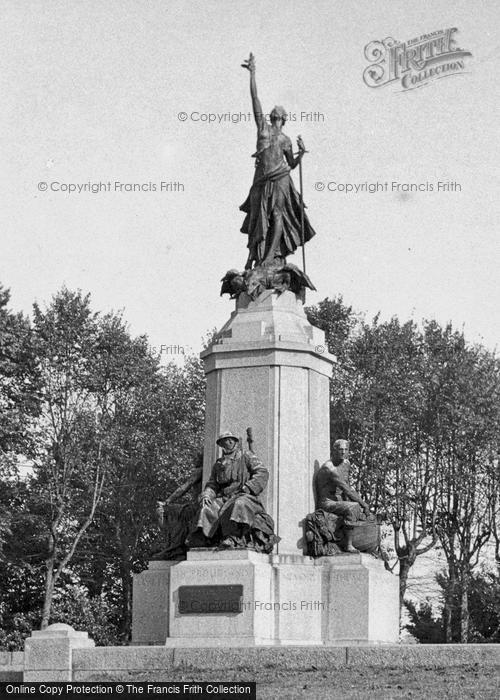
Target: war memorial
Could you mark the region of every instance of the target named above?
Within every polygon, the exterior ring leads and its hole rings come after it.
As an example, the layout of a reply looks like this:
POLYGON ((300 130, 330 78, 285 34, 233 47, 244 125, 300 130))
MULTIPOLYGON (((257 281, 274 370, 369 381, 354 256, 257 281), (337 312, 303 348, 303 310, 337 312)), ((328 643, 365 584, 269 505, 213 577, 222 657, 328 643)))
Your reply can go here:
POLYGON ((304 247, 317 235, 306 213, 302 193, 302 159, 307 152, 300 136, 294 153, 291 140, 283 133, 287 112, 277 105, 267 119, 257 96, 255 58, 251 55, 242 67, 249 72, 251 99, 257 130, 254 177, 247 200, 240 207, 244 215, 241 231, 248 246, 240 267, 217 271, 222 277, 222 294, 227 294, 235 309, 202 355, 207 382, 203 467, 174 496, 191 491, 191 502, 160 501, 161 544, 146 570, 134 576, 132 642, 130 647, 96 647, 85 631, 76 631, 66 624, 53 624, 27 638, 24 651, 0 657, 4 677, 25 682, 131 680, 146 672, 151 678, 170 669, 195 669, 199 676, 207 669, 245 668, 255 676, 263 666, 284 669, 363 668, 371 665, 437 667, 499 662, 496 645, 399 645, 398 578, 385 569, 380 546, 380 517, 350 484, 349 444, 342 436, 337 436, 331 453, 329 389, 336 358, 327 352, 324 332, 308 323, 303 307, 306 290, 315 288, 305 269, 304 247), (298 168, 299 191, 290 174, 298 168))
POLYGON ((199 507, 163 557, 150 563, 148 570, 134 577, 133 644, 164 644, 171 646, 307 645, 393 643, 399 639, 398 578, 386 571, 379 555, 379 523, 369 507, 349 485, 348 445, 340 439, 330 462, 329 385, 335 358, 326 351, 324 333, 309 323, 303 309, 306 288, 315 289, 305 271, 288 260, 315 236, 300 194, 292 181, 291 171, 301 167, 305 148, 300 136, 296 155, 290 139, 283 131, 287 116, 283 107, 274 106, 267 121, 257 94, 254 56, 243 64, 250 74, 250 90, 257 131, 254 179, 247 199, 241 208, 245 215, 241 231, 246 235, 248 252, 244 270, 232 269, 223 276, 222 293, 234 298, 235 310, 202 355, 207 381, 203 479, 199 507))

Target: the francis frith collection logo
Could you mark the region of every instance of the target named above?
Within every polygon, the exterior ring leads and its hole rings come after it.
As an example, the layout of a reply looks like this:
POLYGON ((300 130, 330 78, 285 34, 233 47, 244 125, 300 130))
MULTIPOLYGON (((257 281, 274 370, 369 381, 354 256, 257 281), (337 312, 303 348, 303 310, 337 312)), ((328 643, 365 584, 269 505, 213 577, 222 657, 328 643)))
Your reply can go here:
POLYGON ((367 86, 373 88, 380 87, 393 83, 401 86, 402 90, 414 89, 427 84, 433 80, 465 72, 467 58, 473 56, 470 52, 459 48, 456 44, 457 27, 432 32, 404 42, 398 41, 390 37, 380 41, 372 41, 364 49, 365 58, 371 63, 363 71, 363 80, 367 86))

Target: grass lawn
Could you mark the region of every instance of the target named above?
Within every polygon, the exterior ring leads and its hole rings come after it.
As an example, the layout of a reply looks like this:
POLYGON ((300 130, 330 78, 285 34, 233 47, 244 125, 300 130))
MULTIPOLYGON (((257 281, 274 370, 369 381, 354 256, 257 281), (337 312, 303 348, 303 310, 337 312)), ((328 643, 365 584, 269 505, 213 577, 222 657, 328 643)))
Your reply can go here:
POLYGON ((438 668, 433 667, 403 668, 389 668, 377 667, 333 669, 329 670, 315 669, 294 671, 265 667, 257 674, 246 669, 207 670, 179 669, 161 672, 130 672, 127 679, 109 674, 94 674, 92 680, 151 682, 170 681, 200 682, 215 681, 257 681, 257 700, 277 699, 292 700, 300 698, 315 700, 387 700, 403 698, 412 698, 420 700, 439 700, 443 698, 470 700, 500 700, 500 666, 474 664, 470 666, 438 668))

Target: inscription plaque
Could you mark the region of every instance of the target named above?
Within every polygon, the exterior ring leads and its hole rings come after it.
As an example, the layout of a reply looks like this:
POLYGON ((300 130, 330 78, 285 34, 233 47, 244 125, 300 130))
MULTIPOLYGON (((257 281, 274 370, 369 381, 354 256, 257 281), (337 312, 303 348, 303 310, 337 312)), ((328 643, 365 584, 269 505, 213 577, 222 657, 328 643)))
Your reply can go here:
POLYGON ((242 613, 243 609, 242 605, 243 599, 243 585, 204 585, 180 586, 178 590, 178 613, 184 615, 242 613))

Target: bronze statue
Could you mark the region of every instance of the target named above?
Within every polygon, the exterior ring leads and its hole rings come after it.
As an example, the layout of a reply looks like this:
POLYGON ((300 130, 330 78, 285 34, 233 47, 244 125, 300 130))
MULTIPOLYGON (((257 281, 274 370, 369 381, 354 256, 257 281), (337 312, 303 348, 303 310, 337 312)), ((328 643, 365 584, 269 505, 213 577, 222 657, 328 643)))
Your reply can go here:
POLYGON ((349 484, 350 463, 348 441, 338 440, 334 443, 333 458, 321 466, 314 478, 314 487, 316 512, 306 517, 305 525, 308 553, 312 556, 332 555, 341 552, 356 553, 360 551, 373 553, 379 549, 380 532, 377 517, 370 512, 370 507, 349 484))
POLYGON ((247 234, 249 252, 245 269, 249 269, 253 266, 283 264, 287 255, 296 251, 297 247, 310 240, 315 234, 302 208, 302 203, 290 176, 290 170, 298 166, 306 150, 300 136, 297 141, 298 154, 294 157, 291 139, 282 132, 282 128, 286 121, 287 115, 283 107, 275 106, 270 115, 271 124, 267 123, 257 93, 255 74, 255 60, 252 53, 242 66, 250 72, 250 89, 254 116, 257 126, 257 149, 253 156, 256 160, 254 180, 247 199, 239 209, 247 214, 240 232, 247 234))
POLYGON ((197 465, 191 477, 177 488, 165 501, 157 501, 156 513, 159 530, 151 548, 151 558, 155 560, 181 560, 186 558, 186 540, 193 527, 193 519, 197 516, 198 506, 198 497, 201 489, 202 475, 202 456, 201 454, 197 465), (185 502, 176 502, 191 491, 191 501, 185 502))
POLYGON ((157 509, 160 531, 152 546, 151 559, 156 560, 182 560, 186 558, 187 547, 186 540, 192 528, 193 519, 196 515, 198 507, 196 502, 188 503, 172 503, 166 504, 161 508, 157 509))
POLYGON ((266 289, 273 289, 279 294, 289 290, 301 296, 306 288, 313 290, 316 289, 307 275, 295 265, 288 263, 277 267, 267 267, 263 266, 247 270, 243 272, 233 269, 229 270, 221 280, 222 284, 220 295, 229 294, 231 298, 237 298, 243 291, 254 300, 266 289))
POLYGON ((266 513, 258 496, 266 487, 269 475, 268 471, 257 456, 252 452, 240 449, 238 438, 231 433, 223 433, 216 442, 222 449, 223 454, 213 465, 211 475, 201 495, 201 506, 194 524, 194 530, 187 540, 188 547, 218 546, 224 548, 246 548, 269 554, 278 538, 274 534, 274 524, 272 518, 266 513))

